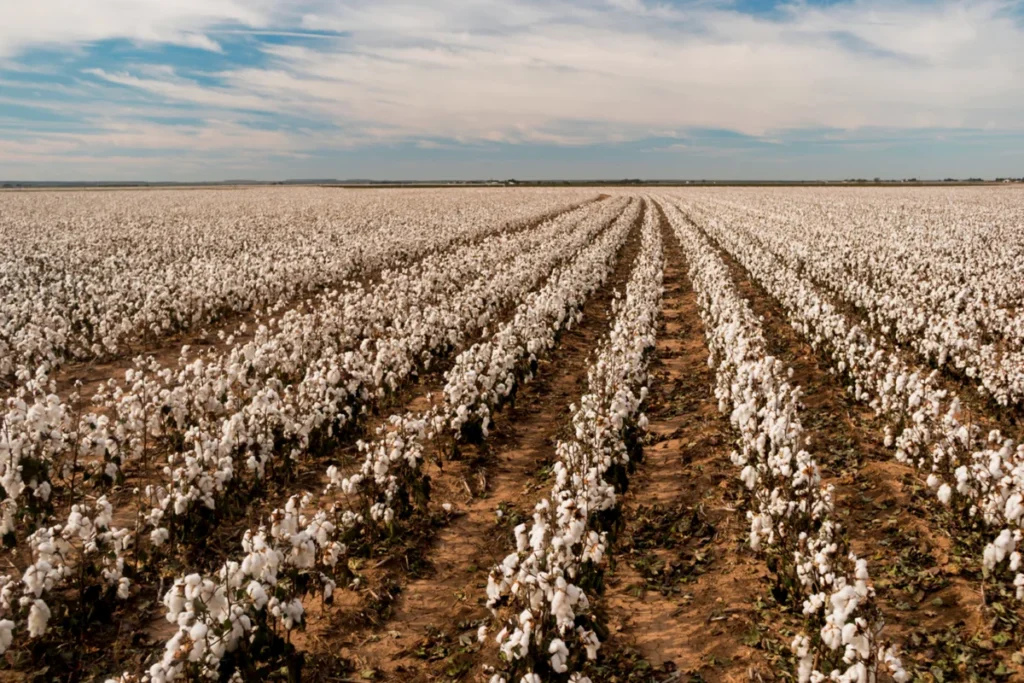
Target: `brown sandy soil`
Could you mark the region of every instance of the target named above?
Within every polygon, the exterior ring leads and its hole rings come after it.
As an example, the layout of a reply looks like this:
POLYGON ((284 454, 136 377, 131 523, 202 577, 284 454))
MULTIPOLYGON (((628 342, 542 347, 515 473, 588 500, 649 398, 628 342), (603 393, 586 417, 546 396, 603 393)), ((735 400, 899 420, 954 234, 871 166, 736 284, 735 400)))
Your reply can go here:
POLYGON ((925 679, 939 680, 929 669, 955 671, 966 680, 986 680, 985 675, 994 676, 1000 664, 1010 671, 1018 667, 1011 661, 1012 649, 1001 651, 993 642, 993 623, 983 609, 977 560, 957 553, 942 517, 944 512, 932 494, 922 490, 914 468, 896 462, 882 441, 882 427, 873 412, 849 397, 839 380, 828 373, 828 360, 817 355, 790 327, 782 309, 725 250, 718 251, 733 274, 734 282, 762 320, 769 349, 794 369, 794 382, 804 389, 802 422, 811 439, 809 448, 818 460, 824 481, 835 486, 837 519, 843 523, 853 551, 866 559, 886 625, 883 636, 903 645, 905 663, 911 658, 925 679))
POLYGON ((476 642, 476 629, 490 614, 483 604, 488 571, 511 550, 511 528, 529 514, 547 486, 546 469, 554 452, 554 444, 571 417, 567 406, 585 390, 588 357, 609 327, 612 291, 623 289, 639 246, 639 220, 623 249, 611 278, 585 305, 582 324, 564 333, 552 355, 541 363, 535 380, 521 389, 515 402, 495 417, 495 434, 481 447, 461 447, 461 458, 432 466, 431 508, 452 505, 450 524, 428 541, 423 565, 410 572, 407 566, 388 567, 390 576, 384 581, 401 590, 386 619, 355 620, 347 610, 332 611, 321 624, 312 625, 317 632, 313 657, 323 651, 340 652, 362 676, 384 681, 471 680, 483 676, 481 665, 495 654, 476 642))
POLYGON ((665 228, 665 288, 662 323, 651 368, 652 378, 648 412, 650 434, 643 461, 624 499, 625 530, 616 544, 614 569, 607 581, 607 608, 612 636, 606 651, 639 653, 651 668, 647 676, 627 679, 665 681, 674 670, 709 681, 748 681, 750 670, 763 667, 763 657, 744 642, 766 575, 764 564, 745 547, 746 522, 737 508, 742 492, 729 457, 733 437, 727 417, 719 412, 713 394, 714 376, 707 364, 708 353, 696 298, 686 272, 686 263, 673 233, 665 228))

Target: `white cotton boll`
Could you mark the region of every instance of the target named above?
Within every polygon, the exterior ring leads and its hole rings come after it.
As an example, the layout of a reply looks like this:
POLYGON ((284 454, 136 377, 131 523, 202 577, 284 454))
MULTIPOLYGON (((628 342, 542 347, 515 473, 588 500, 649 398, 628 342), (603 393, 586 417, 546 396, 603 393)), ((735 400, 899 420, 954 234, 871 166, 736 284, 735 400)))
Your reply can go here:
POLYGON ((588 660, 592 661, 597 659, 597 654, 600 647, 601 643, 596 634, 592 631, 584 631, 580 628, 577 628, 587 652, 588 660))
POLYGON ((34 496, 39 498, 45 502, 48 501, 52 490, 49 482, 45 481, 35 489, 34 496))
POLYGON ((156 547, 162 546, 169 538, 169 530, 165 528, 156 528, 150 534, 151 543, 156 547))
POLYGON ((30 637, 40 637, 46 633, 48 621, 51 615, 50 609, 46 603, 40 599, 33 600, 28 619, 28 628, 30 637))
POLYGON ((947 484, 942 484, 939 488, 937 492, 937 496, 941 503, 948 505, 951 499, 952 491, 951 487, 947 484))
POLYGON ((247 594, 253 602, 253 604, 256 610, 262 610, 268 601, 268 596, 262 584, 256 581, 251 581, 247 588, 247 594))
POLYGON ((128 598, 130 593, 130 580, 122 576, 118 581, 118 586, 116 594, 119 599, 124 600, 128 598))
POLYGON ((983 573, 987 578, 988 575, 995 566, 997 562, 997 550, 994 544, 990 543, 985 548, 983 552, 983 573))
POLYGON ((803 602, 803 614, 810 616, 818 612, 825 604, 827 597, 825 593, 821 592, 811 595, 803 602))
POLYGON ((517 547, 517 552, 521 553, 526 551, 530 544, 530 540, 526 532, 527 527, 525 523, 521 523, 515 527, 514 531, 517 547))
POLYGON ((812 679, 813 665, 813 657, 809 656, 800 657, 798 661, 797 674, 798 683, 811 683, 812 679))
POLYGON ((1004 515, 1010 521, 1016 522, 1018 520, 1024 515, 1024 504, 1021 503, 1024 499, 1020 493, 1015 493, 1007 499, 1004 515))
POLYGON ((208 629, 207 625, 199 621, 198 623, 194 624, 189 631, 189 637, 194 641, 198 641, 204 639, 208 633, 208 629))
POLYGON ((821 630, 821 634, 822 640, 829 649, 834 650, 838 649, 842 644, 842 629, 838 626, 830 619, 821 630))
POLYGON ((488 584, 486 588, 486 592, 488 600, 488 606, 492 606, 501 596, 501 587, 495 580, 493 575, 488 577, 488 584))
POLYGON ((747 465, 741 472, 740 477, 748 490, 753 490, 757 482, 758 478, 757 470, 751 465, 747 465))
POLYGON ((555 638, 550 645, 548 651, 551 656, 550 660, 552 668, 556 673, 565 673, 568 669, 566 662, 568 657, 568 649, 563 640, 555 638))
POLYGON ((13 640, 13 630, 15 626, 14 622, 8 619, 0 620, 0 654, 5 653, 10 646, 13 640))
POLYGON ((542 683, 542 680, 538 674, 534 673, 528 673, 521 678, 521 683, 542 683))

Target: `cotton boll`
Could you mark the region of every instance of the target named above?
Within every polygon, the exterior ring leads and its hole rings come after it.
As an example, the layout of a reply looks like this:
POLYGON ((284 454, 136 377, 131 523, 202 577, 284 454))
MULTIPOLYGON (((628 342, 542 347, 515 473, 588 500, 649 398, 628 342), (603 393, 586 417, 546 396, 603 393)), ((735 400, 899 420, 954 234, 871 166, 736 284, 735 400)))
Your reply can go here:
POLYGON ((170 534, 168 529, 164 528, 156 528, 150 534, 151 543, 156 547, 162 546, 169 538, 170 534))
POLYGON ((32 602, 28 618, 28 628, 30 637, 40 637, 45 634, 47 630, 47 626, 51 613, 50 609, 46 603, 41 599, 37 599, 32 602))
POLYGON ((13 630, 15 626, 14 622, 8 619, 0 620, 0 654, 5 653, 10 646, 13 640, 13 630))

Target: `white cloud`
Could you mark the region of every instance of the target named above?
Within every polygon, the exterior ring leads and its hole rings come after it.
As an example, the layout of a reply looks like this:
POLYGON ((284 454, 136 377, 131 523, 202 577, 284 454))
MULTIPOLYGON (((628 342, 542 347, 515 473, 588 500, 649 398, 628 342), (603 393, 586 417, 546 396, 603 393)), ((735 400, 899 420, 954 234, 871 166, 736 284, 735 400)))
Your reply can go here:
POLYGON ((3 12, 3 21, 0 25, 0 56, 9 56, 31 47, 57 48, 71 44, 119 38, 145 43, 166 43, 217 50, 216 43, 202 35, 204 29, 224 23, 234 23, 254 27, 265 27, 277 16, 276 3, 271 0, 88 0, 46 0, 42 2, 9 3, 3 12))
MULTIPOLYGON (((205 145, 204 149, 294 149, 296 153, 379 141, 527 142, 574 145, 680 134, 692 128, 725 129, 759 137, 796 129, 1023 129, 1018 112, 1024 107, 1024 32, 1017 17, 1022 2, 1006 0, 957 0, 899 3, 863 0, 816 6, 796 1, 768 17, 742 14, 723 1, 676 3, 608 0, 604 3, 477 0, 333 2, 326 0, 52 0, 9 9, 0 28, 0 56, 11 62, 30 47, 78 46, 109 38, 231 51, 222 37, 234 34, 295 36, 324 31, 342 34, 294 45, 262 43, 267 62, 261 66, 241 65, 212 75, 221 83, 213 87, 168 64, 87 70, 85 84, 128 88, 148 106, 195 107, 208 123, 191 131, 157 129, 160 147, 205 145), (242 111, 316 122, 318 131, 240 134, 222 122, 238 120, 242 111)), ((152 148, 140 123, 115 118, 94 142, 120 148, 152 148)))
POLYGON ((273 60, 270 69, 241 69, 224 75, 233 91, 254 94, 292 106, 310 105, 348 124, 385 125, 397 134, 488 139, 543 140, 553 135, 593 142, 614 134, 637 137, 652 129, 723 128, 753 135, 794 128, 927 127, 1021 127, 1018 110, 1024 101, 1024 31, 1005 12, 1007 4, 988 1, 906 5, 893 11, 888 3, 858 2, 819 8, 792 4, 781 18, 758 18, 703 5, 689 11, 663 9, 653 17, 634 1, 600 12, 555 4, 514 6, 483 0, 469 4, 464 11, 415 10, 399 3, 379 2, 358 11, 342 8, 332 17, 317 15, 316 25, 351 32, 353 37, 314 47, 268 47, 273 60), (566 135, 582 122, 596 122, 584 136, 566 135))

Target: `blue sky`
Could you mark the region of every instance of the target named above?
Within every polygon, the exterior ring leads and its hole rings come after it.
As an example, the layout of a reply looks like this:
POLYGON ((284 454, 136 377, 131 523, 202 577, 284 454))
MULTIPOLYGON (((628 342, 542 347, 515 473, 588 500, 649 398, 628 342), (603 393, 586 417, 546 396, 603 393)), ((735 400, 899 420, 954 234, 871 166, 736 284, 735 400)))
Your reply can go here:
POLYGON ((891 1, 645 0, 442 0, 434 2, 290 0, 44 0, 9 4, 0 30, 0 180, 184 180, 318 178, 786 178, 1023 176, 1024 168, 1024 0, 891 1))

